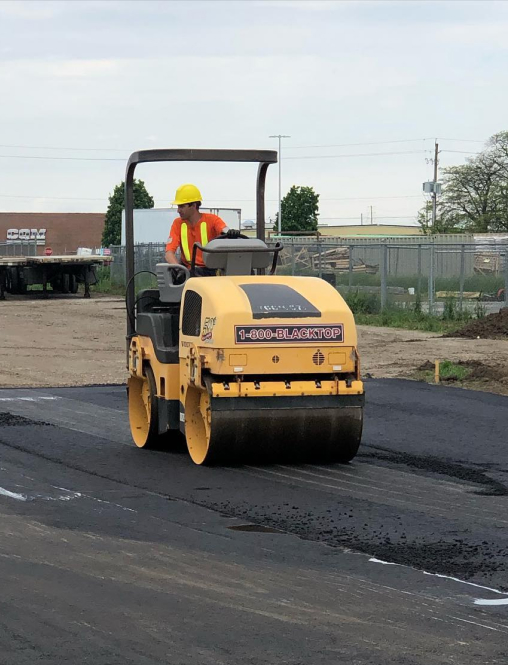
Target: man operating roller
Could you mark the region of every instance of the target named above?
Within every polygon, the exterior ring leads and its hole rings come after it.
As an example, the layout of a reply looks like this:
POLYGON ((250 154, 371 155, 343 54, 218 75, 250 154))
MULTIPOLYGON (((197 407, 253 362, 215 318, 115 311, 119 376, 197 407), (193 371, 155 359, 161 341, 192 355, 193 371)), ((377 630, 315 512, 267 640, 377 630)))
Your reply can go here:
MULTIPOLYGON (((165 259, 170 264, 182 264, 188 268, 191 267, 194 245, 199 242, 203 247, 210 241, 221 235, 231 238, 239 238, 240 232, 233 229, 229 230, 226 224, 219 216, 209 213, 200 212, 201 201, 202 197, 198 188, 192 184, 183 184, 177 190, 173 204, 177 206, 179 217, 174 220, 166 246, 165 259), (180 248, 180 262, 178 259, 176 253, 180 248)), ((197 249, 195 263, 195 276, 216 276, 216 271, 207 268, 204 264, 202 252, 197 249)))

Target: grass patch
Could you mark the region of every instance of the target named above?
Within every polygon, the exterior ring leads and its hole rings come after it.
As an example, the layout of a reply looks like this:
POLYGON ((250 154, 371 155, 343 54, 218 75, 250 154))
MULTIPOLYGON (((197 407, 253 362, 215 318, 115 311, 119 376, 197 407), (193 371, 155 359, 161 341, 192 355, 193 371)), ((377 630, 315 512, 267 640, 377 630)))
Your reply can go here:
MULTIPOLYGON (((448 360, 440 361, 439 373, 441 382, 462 382, 468 379, 473 372, 473 367, 463 363, 455 363, 448 360)), ((424 364, 417 368, 415 372, 415 378, 430 383, 435 383, 435 365, 431 362, 427 360, 424 364)))
POLYGON ((485 317, 485 307, 476 307, 474 313, 464 308, 461 312, 458 301, 453 298, 448 298, 445 303, 444 309, 441 315, 430 314, 422 310, 422 303, 418 298, 411 302, 405 302, 398 305, 392 300, 385 309, 381 312, 379 296, 375 294, 352 290, 342 294, 353 313, 357 324, 425 331, 429 332, 444 333, 455 331, 458 326, 468 323, 475 318, 479 319, 485 317))
MULTIPOLYGON (((388 309, 383 312, 378 314, 358 313, 353 312, 355 316, 355 320, 358 325, 366 325, 382 327, 389 327, 440 333, 451 332, 457 329, 457 319, 451 320, 421 312, 419 313, 414 311, 395 308, 393 309, 388 309)), ((465 323, 471 318, 463 318, 465 323)))
MULTIPOLYGON (((111 275, 110 267, 98 267, 96 272, 97 278, 97 283, 90 287, 92 291, 103 294, 116 295, 124 297, 126 292, 126 287, 123 283, 112 280, 111 275)), ((156 277, 146 272, 142 272, 135 277, 135 292, 137 293, 141 290, 152 288, 157 288, 156 277)))

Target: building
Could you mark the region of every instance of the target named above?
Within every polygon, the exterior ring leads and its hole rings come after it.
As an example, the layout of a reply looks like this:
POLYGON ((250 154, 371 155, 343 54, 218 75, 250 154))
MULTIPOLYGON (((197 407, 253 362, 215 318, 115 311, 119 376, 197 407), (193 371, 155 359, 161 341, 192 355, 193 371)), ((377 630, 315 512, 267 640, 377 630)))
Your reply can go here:
POLYGON ((74 253, 80 247, 96 248, 101 246, 101 241, 104 225, 105 213, 22 213, 0 212, 0 244, 15 244, 21 241, 37 243, 37 254, 43 254, 46 247, 50 247, 55 255, 74 253))
POLYGON ((319 232, 324 236, 351 237, 382 237, 422 235, 422 230, 420 226, 410 225, 369 224, 361 225, 340 225, 334 226, 322 225, 318 225, 319 232))

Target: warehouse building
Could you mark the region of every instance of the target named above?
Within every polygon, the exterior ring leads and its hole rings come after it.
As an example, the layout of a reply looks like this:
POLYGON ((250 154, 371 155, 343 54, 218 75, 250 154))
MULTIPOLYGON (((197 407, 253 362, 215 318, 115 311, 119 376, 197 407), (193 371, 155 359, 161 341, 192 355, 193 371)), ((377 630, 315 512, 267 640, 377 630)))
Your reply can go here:
POLYGON ((104 213, 24 213, 0 212, 0 245, 18 244, 22 242, 30 242, 37 246, 37 254, 43 255, 46 248, 51 248, 56 255, 75 253, 79 247, 97 248, 101 246, 101 241, 105 217, 104 213))

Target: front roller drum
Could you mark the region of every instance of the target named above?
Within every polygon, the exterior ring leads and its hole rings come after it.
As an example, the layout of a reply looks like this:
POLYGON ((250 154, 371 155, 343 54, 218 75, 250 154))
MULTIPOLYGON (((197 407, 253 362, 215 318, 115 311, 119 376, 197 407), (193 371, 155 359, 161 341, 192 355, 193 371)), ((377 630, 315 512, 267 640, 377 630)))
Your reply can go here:
POLYGON ((341 398, 319 397, 269 398, 211 398, 207 391, 190 389, 187 394, 185 409, 185 430, 189 453, 195 464, 235 464, 249 462, 331 462, 347 463, 354 458, 360 445, 363 423, 363 396, 359 396, 358 405, 348 406, 341 398))

